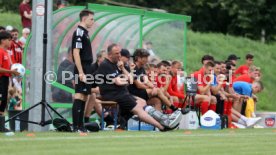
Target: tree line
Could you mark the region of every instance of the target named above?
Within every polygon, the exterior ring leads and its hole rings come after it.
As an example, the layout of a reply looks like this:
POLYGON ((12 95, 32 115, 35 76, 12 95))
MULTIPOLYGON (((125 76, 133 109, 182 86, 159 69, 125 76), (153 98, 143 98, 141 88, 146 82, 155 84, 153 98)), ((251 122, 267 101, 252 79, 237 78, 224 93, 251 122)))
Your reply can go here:
MULTIPOLYGON (((189 25, 190 29, 194 31, 207 32, 212 32, 228 34, 245 37, 256 40, 264 39, 268 42, 272 42, 276 40, 276 0, 204 0, 164 0, 160 1, 146 0, 76 0, 67 0, 70 5, 84 5, 88 3, 104 3, 116 5, 127 5, 127 6, 150 9, 155 8, 164 10, 171 13, 181 14, 188 15, 192 17, 192 21, 189 25)), ((9 4, 4 0, 0 0, 0 10, 1 12, 5 11, 18 12, 18 6, 22 0, 9 0, 9 4)), ((58 0, 53 0, 54 5, 58 0)))

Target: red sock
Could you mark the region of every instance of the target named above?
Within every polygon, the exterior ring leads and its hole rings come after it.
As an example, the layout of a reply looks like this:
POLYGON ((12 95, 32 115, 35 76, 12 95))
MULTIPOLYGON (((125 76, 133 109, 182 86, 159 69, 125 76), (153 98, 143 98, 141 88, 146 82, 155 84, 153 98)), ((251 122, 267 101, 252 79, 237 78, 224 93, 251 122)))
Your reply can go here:
POLYGON ((232 118, 231 114, 233 113, 231 111, 232 107, 232 103, 233 105, 232 101, 228 101, 227 109, 228 121, 228 126, 229 128, 232 124, 232 118))
POLYGON ((232 101, 228 101, 227 108, 227 115, 230 115, 231 116, 232 103, 233 105, 232 101))
MULTIPOLYGON (((182 105, 182 103, 179 103, 179 102, 173 102, 173 105, 178 108, 182 108, 182 107, 180 107, 182 105)), ((185 105, 183 104, 183 105, 185 105)), ((183 107, 184 107, 184 106, 183 107)))
POLYGON ((216 104, 210 104, 209 109, 214 111, 215 113, 216 111, 216 104))
POLYGON ((229 101, 225 100, 224 103, 224 109, 223 114, 226 115, 227 115, 228 111, 227 107, 228 109, 228 105, 229 101))
POLYGON ((200 108, 201 110, 201 114, 203 115, 208 111, 209 103, 210 102, 203 101, 201 104, 200 108))

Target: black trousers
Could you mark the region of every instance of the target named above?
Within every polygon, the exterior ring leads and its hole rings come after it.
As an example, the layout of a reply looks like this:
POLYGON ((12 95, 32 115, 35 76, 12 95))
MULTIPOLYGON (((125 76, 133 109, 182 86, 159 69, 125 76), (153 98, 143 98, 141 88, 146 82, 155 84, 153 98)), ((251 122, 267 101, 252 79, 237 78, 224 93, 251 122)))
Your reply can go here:
POLYGON ((219 94, 215 95, 215 96, 217 100, 216 111, 216 113, 221 115, 222 116, 224 112, 224 100, 221 100, 221 98, 219 94))
POLYGON ((6 108, 8 100, 7 102, 8 93, 9 79, 9 77, 5 76, 1 76, 0 79, 0 103, 1 101, 0 108, 0 112, 4 112, 6 108))

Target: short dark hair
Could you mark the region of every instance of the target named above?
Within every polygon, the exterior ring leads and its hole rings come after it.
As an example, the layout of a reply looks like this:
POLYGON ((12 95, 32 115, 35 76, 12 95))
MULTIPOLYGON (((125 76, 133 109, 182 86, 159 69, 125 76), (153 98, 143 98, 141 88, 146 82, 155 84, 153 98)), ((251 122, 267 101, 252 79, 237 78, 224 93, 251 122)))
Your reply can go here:
POLYGON ((1 26, 0 25, 0 30, 5 30, 5 27, 1 26))
POLYGON ((110 54, 113 48, 114 47, 118 45, 114 43, 110 45, 109 45, 107 49, 107 53, 110 54))
POLYGON ((8 32, 7 31, 4 31, 0 32, 0 44, 2 40, 8 39, 12 39, 12 35, 8 32))
POLYGON ((148 57, 150 55, 148 51, 145 49, 136 49, 134 53, 133 54, 133 58, 135 62, 136 60, 137 62, 138 58, 148 57))
POLYGON ((80 21, 82 21, 82 18, 86 16, 90 16, 88 15, 90 14, 94 15, 94 12, 87 9, 85 9, 81 11, 79 15, 80 21))
POLYGON ((215 66, 216 65, 220 65, 222 63, 219 61, 214 61, 215 66))
POLYGON ((213 61, 210 61, 203 66, 207 67, 214 67, 215 65, 213 61))
POLYGON ((209 60, 214 61, 214 57, 210 55, 204 55, 201 60, 202 63, 202 65, 204 60, 209 60))
POLYGON ((171 63, 170 62, 166 60, 162 60, 161 63, 162 63, 166 66, 164 67, 171 66, 171 63))
POLYGON ((157 68, 160 68, 162 66, 166 67, 168 66, 164 63, 161 62, 157 64, 157 68))
POLYGON ((246 57, 246 59, 253 59, 254 57, 255 56, 251 54, 247 54, 246 57))
POLYGON ((173 66, 177 64, 181 64, 182 65, 180 61, 174 60, 176 61, 174 61, 170 64, 173 66))
POLYGON ((13 32, 18 32, 19 33, 18 29, 14 28, 10 31, 13 32))

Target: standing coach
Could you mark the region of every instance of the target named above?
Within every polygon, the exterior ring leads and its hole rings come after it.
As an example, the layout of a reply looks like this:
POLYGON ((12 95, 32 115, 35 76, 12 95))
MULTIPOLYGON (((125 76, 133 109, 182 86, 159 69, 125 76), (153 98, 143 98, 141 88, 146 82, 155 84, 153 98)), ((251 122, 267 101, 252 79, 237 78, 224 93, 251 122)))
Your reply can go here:
POLYGON ((88 29, 91 28, 94 22, 94 12, 85 9, 81 11, 79 15, 80 19, 80 23, 77 28, 76 31, 74 31, 72 39, 73 58, 75 65, 74 72, 75 76, 78 76, 77 81, 75 81, 75 92, 74 101, 72 109, 73 119, 73 130, 76 132, 87 132, 87 131, 84 127, 84 113, 85 105, 87 98, 87 97, 91 92, 92 84, 91 84, 87 81, 87 77, 88 75, 92 75, 93 71, 91 67, 91 63, 93 62, 92 51, 91 43, 89 38, 88 29))

